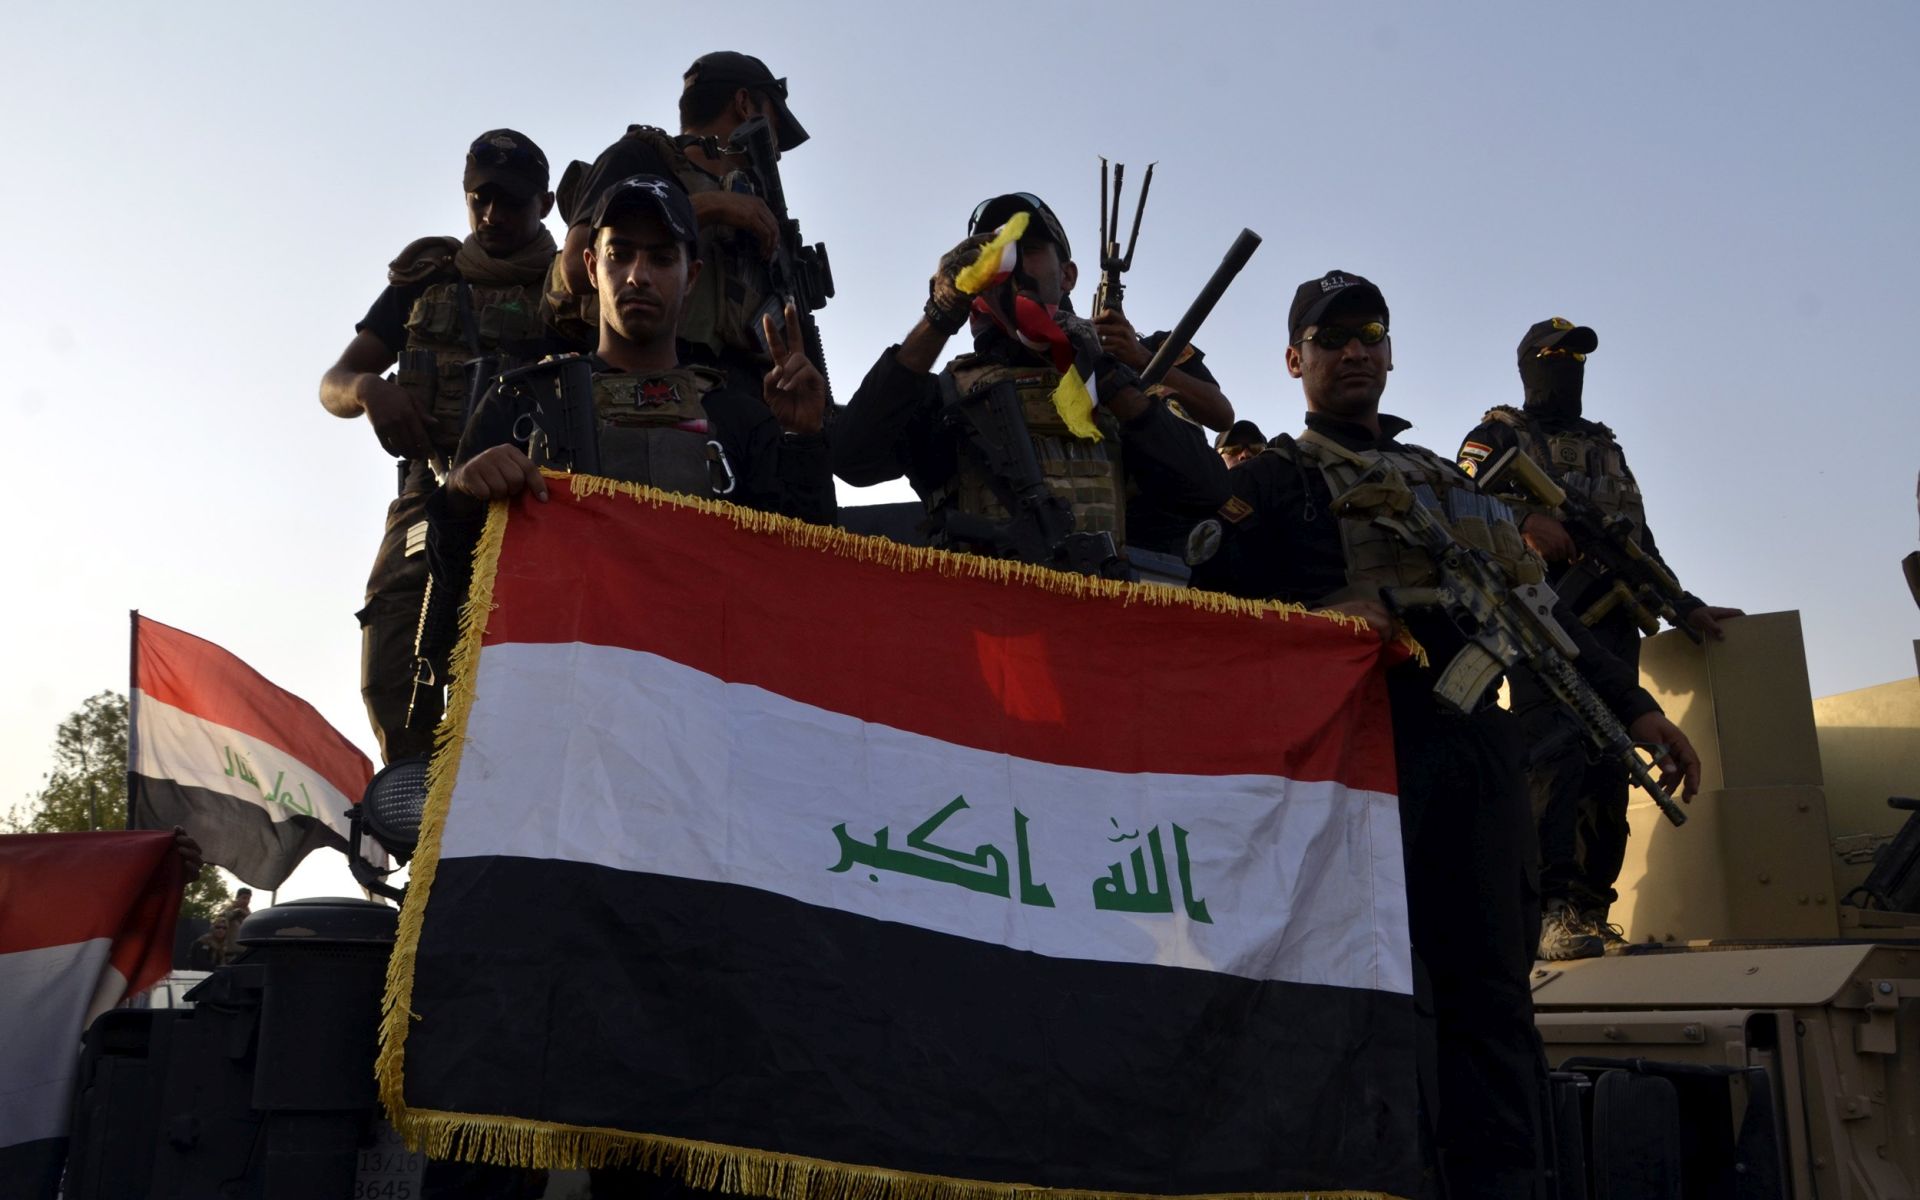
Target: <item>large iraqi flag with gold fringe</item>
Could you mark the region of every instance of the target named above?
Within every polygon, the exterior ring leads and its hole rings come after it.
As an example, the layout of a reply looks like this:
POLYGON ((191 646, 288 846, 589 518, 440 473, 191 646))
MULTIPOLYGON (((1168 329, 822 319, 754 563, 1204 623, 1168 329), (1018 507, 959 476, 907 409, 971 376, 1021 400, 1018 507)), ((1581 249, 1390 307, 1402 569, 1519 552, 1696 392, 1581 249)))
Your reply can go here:
POLYGON ((1379 640, 1330 618, 1170 589, 1118 584, 903 546, 605 481, 553 477, 550 503, 494 507, 478 553, 450 708, 391 971, 379 1077, 394 1122, 434 1153, 540 1167, 628 1162, 737 1195, 892 1200, 1007 1200, 1039 1187, 1086 1195, 1410 1194, 1417 1164, 1411 974, 1390 734, 1379 640))

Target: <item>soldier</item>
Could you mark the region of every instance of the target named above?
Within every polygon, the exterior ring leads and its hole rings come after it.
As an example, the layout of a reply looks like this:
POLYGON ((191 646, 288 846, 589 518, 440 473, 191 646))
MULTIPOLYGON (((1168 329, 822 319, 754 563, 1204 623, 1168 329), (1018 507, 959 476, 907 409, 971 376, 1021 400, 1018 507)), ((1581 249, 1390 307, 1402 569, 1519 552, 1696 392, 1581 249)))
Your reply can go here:
POLYGON ((403 249, 387 270, 387 287, 355 327, 353 339, 320 381, 320 403, 337 418, 365 415, 383 449, 402 460, 400 497, 387 508, 386 532, 375 557, 360 618, 360 692, 386 761, 431 750, 438 710, 413 711, 414 637, 427 578, 423 549, 423 505, 434 484, 432 462, 444 462, 458 441, 469 403, 468 362, 490 355, 533 358, 541 354, 540 290, 554 255, 553 237, 542 223, 554 201, 547 187, 547 158, 526 134, 498 128, 481 134, 466 151, 467 239, 422 238, 403 249), (398 381, 381 377, 403 355, 398 381))
POLYGON ((1245 420, 1233 422, 1231 427, 1217 436, 1214 443, 1216 451, 1227 466, 1232 467, 1251 459, 1265 447, 1267 439, 1255 423, 1245 420))
POLYGON ((563 252, 548 288, 549 306, 572 328, 595 338, 594 288, 585 273, 582 254, 593 238, 589 217, 598 194, 613 182, 641 173, 672 176, 690 196, 700 229, 700 282, 689 301, 680 334, 691 361, 725 370, 735 388, 753 394, 772 360, 761 341, 761 319, 772 290, 765 264, 773 255, 780 231, 768 204, 748 189, 745 158, 718 152, 744 122, 762 116, 772 124, 778 150, 784 155, 810 137, 787 107, 787 79, 775 77, 758 57, 725 50, 700 57, 684 72, 678 138, 652 126, 634 125, 590 165, 574 163, 563 185, 570 203, 562 207, 569 226, 563 252))
MULTIPOLYGON (((1535 1108, 1542 1059, 1533 1025, 1529 973, 1539 911, 1529 877, 1532 849, 1519 757, 1508 714, 1492 704, 1460 717, 1438 706, 1432 693, 1439 670, 1462 645, 1462 637, 1444 618, 1417 610, 1406 621, 1434 665, 1409 660, 1388 671, 1405 854, 1407 898, 1416 972, 1430 993, 1434 1040, 1421 1060, 1438 1063, 1422 1080, 1449 1195, 1531 1197, 1537 1147, 1535 1108)), ((1378 409, 1392 363, 1388 307, 1379 289, 1357 275, 1336 271, 1301 285, 1290 308, 1287 372, 1302 381, 1308 408, 1305 433, 1277 439, 1229 475, 1234 497, 1221 512, 1225 532, 1219 553, 1198 570, 1198 582, 1247 597, 1289 600, 1359 616, 1387 637, 1395 625, 1381 598, 1383 586, 1431 583, 1432 560, 1371 522, 1372 507, 1336 514, 1334 503, 1366 469, 1385 459, 1413 485, 1430 489, 1442 513, 1455 511, 1452 494, 1472 486, 1451 461, 1397 438, 1410 424, 1378 409)), ((1641 740, 1672 746, 1666 767, 1684 772, 1689 793, 1697 783, 1698 764, 1689 745, 1627 671, 1586 640, 1579 661, 1590 682, 1641 740)), ((1521 576, 1531 560, 1512 524, 1482 520, 1452 526, 1521 576)), ((1484 517, 1486 502, 1475 495, 1471 510, 1484 517)))
POLYGON ((1135 388, 1133 372, 1105 354, 1096 372, 1099 405, 1092 415, 1098 438, 1074 433, 1051 400, 1061 372, 999 323, 988 304, 961 294, 953 281, 994 232, 1017 213, 1029 214, 1029 226, 1019 242, 1013 285, 1038 319, 1055 323, 1089 348, 1097 336, 1065 303, 1078 275, 1064 230, 1048 206, 1027 192, 992 197, 975 208, 967 239, 944 257, 931 282, 925 313, 901 342, 883 352, 854 395, 836 429, 833 446, 835 474, 858 487, 906 476, 926 507, 936 543, 957 550, 1006 554, 1023 552, 992 540, 1031 494, 1025 481, 1011 478, 996 458, 1023 454, 995 434, 956 417, 997 388, 1012 388, 1016 423, 1022 424, 1047 492, 1071 506, 1071 530, 1080 535, 1111 534, 1113 547, 1124 546, 1128 484, 1173 511, 1201 519, 1227 497, 1224 468, 1192 426, 1172 414, 1164 401, 1135 388), (950 338, 970 323, 975 349, 954 359, 938 375, 932 370, 950 338))
MULTIPOLYGON (((1546 961, 1592 957, 1624 939, 1606 919, 1628 840, 1628 779, 1616 764, 1590 762, 1579 739, 1565 736, 1563 716, 1528 675, 1515 674, 1511 696, 1529 754, 1528 779, 1540 840, 1543 922, 1537 955, 1546 961)), ((1533 325, 1519 343, 1518 361, 1525 394, 1524 408, 1497 407, 1463 440, 1457 460, 1470 476, 1515 445, 1567 491, 1585 499, 1603 516, 1625 516, 1633 542, 1665 568, 1646 520, 1642 495, 1610 428, 1582 417, 1584 361, 1598 346, 1594 330, 1557 317, 1533 325)), ((1551 511, 1507 478, 1498 490, 1522 517, 1521 531, 1528 544, 1549 564, 1549 579, 1571 611, 1585 615, 1616 583, 1551 511)), ((1627 606, 1616 605, 1589 623, 1594 638, 1632 671, 1637 672, 1641 627, 1627 606)), ((1741 615, 1738 609, 1710 607, 1688 592, 1674 606, 1674 613, 1700 634, 1722 638, 1721 621, 1741 615)))
MULTIPOLYGON (((589 219, 596 235, 584 258, 599 299, 599 337, 590 384, 603 474, 668 490, 715 497, 816 522, 831 523, 837 512, 823 429, 826 384, 816 369, 772 328, 768 338, 781 357, 752 396, 733 391, 718 370, 679 363, 674 332, 703 267, 694 255, 698 229, 688 197, 671 178, 640 174, 602 191, 589 219)), ((432 527, 428 538, 437 590, 445 580, 452 596, 464 595, 469 559, 489 502, 529 490, 543 503, 548 493, 534 458, 510 440, 518 423, 511 396, 514 388, 544 389, 551 400, 563 363, 557 361, 500 384, 482 403, 461 445, 462 460, 427 505, 432 527)))

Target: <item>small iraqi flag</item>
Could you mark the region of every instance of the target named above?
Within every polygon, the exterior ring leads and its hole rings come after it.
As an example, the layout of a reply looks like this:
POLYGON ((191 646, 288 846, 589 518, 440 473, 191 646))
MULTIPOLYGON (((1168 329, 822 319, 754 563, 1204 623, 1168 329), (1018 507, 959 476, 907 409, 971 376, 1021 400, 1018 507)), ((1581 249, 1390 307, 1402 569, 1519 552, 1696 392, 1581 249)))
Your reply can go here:
POLYGON ((94 1017, 167 974, 183 879, 171 832, 112 832, 0 835, 0 1195, 55 1196, 66 1151, 72 1096, 84 1030, 94 1017))
POLYGON ((790 1199, 1019 1200, 1045 1188, 1094 1197, 1410 1195, 1418 1184, 1412 977, 1384 664, 1400 652, 1363 629, 1302 610, 921 549, 606 480, 550 475, 551 503, 494 506, 478 551, 448 715, 390 973, 379 1075, 391 1119, 430 1154, 550 1168, 630 1162, 724 1194, 790 1199))
POLYGON ((348 810, 359 801, 372 774, 371 762, 306 702, 275 686, 231 653, 214 644, 135 613, 129 732, 130 827, 154 829, 182 826, 199 842, 207 862, 224 868, 255 888, 277 888, 307 853, 320 846, 348 847, 348 810))

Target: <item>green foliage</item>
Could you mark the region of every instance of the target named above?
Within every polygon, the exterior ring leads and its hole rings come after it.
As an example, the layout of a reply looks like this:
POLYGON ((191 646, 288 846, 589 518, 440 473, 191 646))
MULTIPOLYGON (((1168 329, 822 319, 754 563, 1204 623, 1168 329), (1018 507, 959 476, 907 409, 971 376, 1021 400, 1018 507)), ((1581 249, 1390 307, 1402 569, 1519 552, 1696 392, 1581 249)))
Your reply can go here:
MULTIPOLYGON (((126 829, 128 808, 127 781, 128 707, 126 696, 107 690, 89 698, 57 727, 53 748, 53 766, 38 794, 23 808, 15 805, 0 820, 0 832, 44 833, 126 829)), ((230 889, 219 871, 209 867, 186 889, 181 910, 182 917, 211 918, 230 901, 230 889)))

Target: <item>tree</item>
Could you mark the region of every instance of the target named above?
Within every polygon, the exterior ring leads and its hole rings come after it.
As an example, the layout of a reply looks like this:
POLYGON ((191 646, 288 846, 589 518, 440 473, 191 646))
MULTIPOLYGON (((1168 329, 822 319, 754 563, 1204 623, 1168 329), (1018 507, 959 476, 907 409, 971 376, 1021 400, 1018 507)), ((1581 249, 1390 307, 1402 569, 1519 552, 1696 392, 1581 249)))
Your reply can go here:
MULTIPOLYGON (((44 777, 46 782, 24 809, 15 805, 0 822, 5 831, 39 833, 126 829, 128 810, 127 778, 128 708, 126 696, 108 690, 89 698, 57 726, 53 749, 54 769, 44 777)), ((218 870, 209 868, 186 889, 181 908, 181 917, 210 918, 226 907, 231 891, 218 870)))

